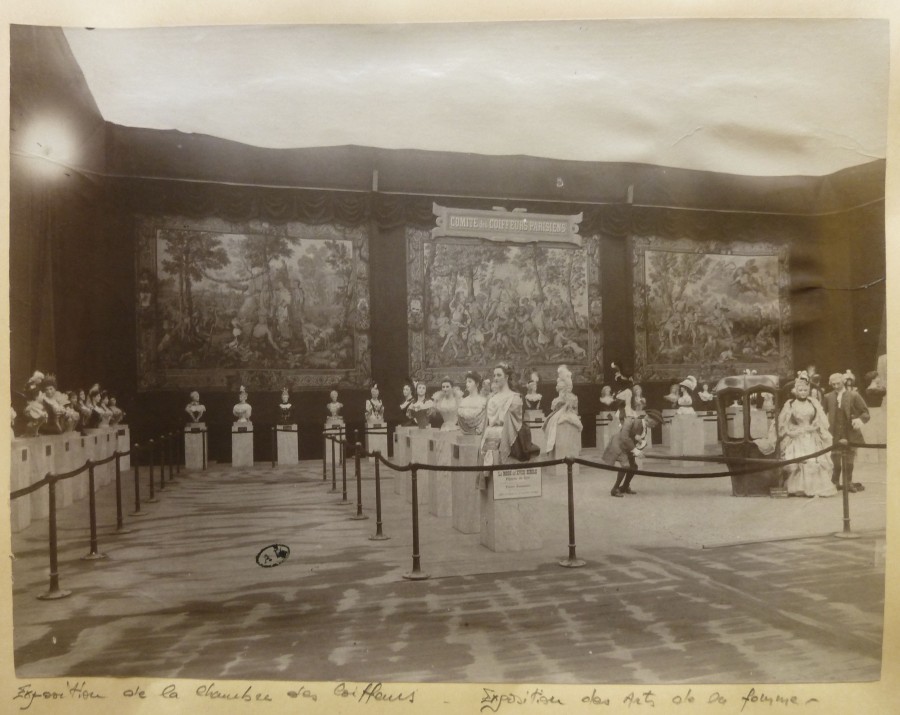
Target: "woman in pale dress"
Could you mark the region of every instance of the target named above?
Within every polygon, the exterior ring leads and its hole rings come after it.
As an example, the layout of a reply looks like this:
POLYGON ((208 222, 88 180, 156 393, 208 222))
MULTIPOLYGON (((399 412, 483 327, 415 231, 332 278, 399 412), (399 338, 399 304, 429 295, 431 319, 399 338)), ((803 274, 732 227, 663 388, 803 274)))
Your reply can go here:
POLYGON ((481 376, 476 372, 469 372, 466 376, 466 395, 460 400, 457 415, 457 421, 462 433, 467 435, 482 434, 484 427, 487 398, 480 394, 481 376))
MULTIPOLYGON (((492 391, 486 406, 486 421, 480 449, 484 466, 509 462, 510 449, 517 436, 523 420, 523 397, 509 385, 513 374, 511 366, 505 362, 501 362, 493 369, 492 391)), ((486 474, 481 472, 479 480, 479 487, 486 487, 486 474)))
MULTIPOLYGON (((781 438, 781 458, 788 460, 817 452, 832 445, 832 440, 827 413, 821 404, 810 396, 810 380, 805 370, 798 374, 794 388, 795 397, 786 401, 778 418, 778 432, 781 438)), ((838 492, 831 480, 833 465, 831 454, 826 453, 814 458, 785 466, 786 479, 785 487, 789 495, 811 497, 818 496, 825 497, 834 495, 838 492)))

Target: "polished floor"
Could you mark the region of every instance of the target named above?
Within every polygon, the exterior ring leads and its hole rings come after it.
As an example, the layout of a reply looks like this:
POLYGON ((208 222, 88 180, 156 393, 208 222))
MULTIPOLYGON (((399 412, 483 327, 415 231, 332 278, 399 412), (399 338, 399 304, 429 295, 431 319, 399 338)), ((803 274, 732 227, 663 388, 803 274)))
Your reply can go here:
POLYGON ((352 464, 348 474, 351 505, 344 505, 322 478, 322 462, 306 462, 297 467, 211 465, 207 472, 181 472, 141 517, 125 516, 129 533, 115 535, 114 485, 105 486, 98 495, 100 561, 80 560, 88 551, 87 500, 60 511, 60 583, 73 594, 64 600, 37 600, 48 584, 47 520, 38 521, 12 538, 15 661, 17 676, 132 676, 325 681, 606 683, 829 682, 879 679, 885 586, 885 464, 858 464, 856 477, 867 489, 850 497, 854 541, 832 536, 843 527, 841 498, 735 498, 726 479, 676 480, 636 477, 634 497, 611 498, 611 473, 582 467, 574 483, 577 555, 586 561, 584 568, 561 568, 557 562, 568 554, 566 479, 546 476, 539 529, 545 546, 538 550, 498 555, 479 545, 479 536, 454 532, 450 520, 420 511, 422 581, 403 579, 412 567, 411 507, 393 493, 391 473, 383 469, 383 531, 391 539, 375 542, 373 467, 362 464, 364 520, 349 520, 356 512, 352 464), (275 543, 289 547, 291 554, 268 552, 280 565, 261 568, 259 552, 275 543))

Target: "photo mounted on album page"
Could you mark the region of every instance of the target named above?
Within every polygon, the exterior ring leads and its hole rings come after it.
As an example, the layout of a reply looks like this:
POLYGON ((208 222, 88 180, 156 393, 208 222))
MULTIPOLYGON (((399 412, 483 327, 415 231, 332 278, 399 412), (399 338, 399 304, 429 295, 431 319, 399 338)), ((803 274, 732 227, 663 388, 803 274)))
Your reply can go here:
POLYGON ((803 712, 887 711, 898 695, 890 501, 889 363, 892 242, 897 135, 896 10, 884 3, 839 2, 828 10, 767 1, 750 12, 734 1, 693 9, 660 0, 627 10, 615 2, 503 11, 464 5, 258 8, 239 1, 186 8, 167 0, 122 9, 91 0, 35 6, 15 0, 3 13, 9 69, 9 151, 6 291, 9 433, 3 644, 7 676, 0 698, 10 712, 413 712, 803 712))

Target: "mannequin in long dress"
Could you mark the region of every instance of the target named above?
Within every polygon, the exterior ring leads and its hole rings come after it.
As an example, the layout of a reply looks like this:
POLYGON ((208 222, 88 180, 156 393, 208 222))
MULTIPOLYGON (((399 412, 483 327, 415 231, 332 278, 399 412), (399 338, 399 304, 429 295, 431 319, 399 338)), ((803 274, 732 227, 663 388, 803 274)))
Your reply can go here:
MULTIPOLYGON (((486 405, 486 421, 481 443, 482 464, 486 466, 509 462, 510 448, 517 436, 523 420, 523 401, 521 395, 510 387, 512 369, 508 363, 501 362, 493 369, 492 391, 486 405)), ((485 488, 487 483, 486 473, 481 472, 477 483, 480 488, 485 488)))
MULTIPOLYGON (((819 451, 832 445, 832 441, 827 414, 822 404, 810 396, 810 382, 803 371, 795 382, 794 392, 795 397, 787 400, 783 406, 778 419, 778 431, 781 438, 781 456, 785 461, 819 451)), ((837 494, 837 490, 832 481, 833 460, 829 452, 812 459, 784 466, 786 478, 785 487, 789 495, 811 497, 818 496, 825 497, 837 494)))

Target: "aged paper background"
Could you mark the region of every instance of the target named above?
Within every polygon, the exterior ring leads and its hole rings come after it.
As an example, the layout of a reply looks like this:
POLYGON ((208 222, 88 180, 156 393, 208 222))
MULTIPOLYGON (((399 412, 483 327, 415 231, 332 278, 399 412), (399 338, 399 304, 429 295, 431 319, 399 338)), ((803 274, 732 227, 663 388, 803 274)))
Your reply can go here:
MULTIPOLYGON (((473 21, 560 19, 739 17, 890 18, 892 66, 888 152, 886 249, 889 271, 897 265, 900 224, 897 213, 900 191, 897 150, 900 145, 900 100, 897 80, 900 2, 821 1, 814 3, 789 0, 694 2, 670 0, 646 0, 642 3, 562 0, 553 4, 531 0, 508 3, 465 0, 430 2, 387 0, 380 2, 299 2, 255 3, 248 0, 191 1, 177 0, 7 0, 0 8, 2 21, 3 103, 0 115, 5 137, 2 178, 3 262, 8 254, 9 181, 8 149, 9 123, 9 23, 67 26, 134 26, 287 23, 473 21)), ((900 484, 888 483, 888 550, 882 681, 869 684, 794 685, 762 688, 768 692, 818 699, 818 704, 795 707, 748 704, 742 712, 774 711, 895 713, 900 697, 900 644, 898 640, 897 505, 900 484)), ((263 709, 267 712, 385 712, 426 708, 432 712, 479 712, 482 689, 475 685, 416 685, 416 704, 355 706, 329 697, 307 705, 278 696, 278 703, 253 705, 186 698, 170 702, 111 699, 90 703, 34 702, 31 712, 178 713, 205 711, 217 713, 247 712, 263 709)), ((11 560, 3 559, 0 626, 3 642, 0 699, 0 712, 18 712, 22 703, 12 701, 17 685, 12 663, 11 560)), ((729 699, 729 706, 713 707, 700 698, 693 704, 672 705, 672 697, 687 690, 678 686, 653 686, 659 698, 653 711, 741 713, 741 698, 753 684, 709 687, 691 685, 705 694, 718 690, 729 699)), ((631 686, 602 687, 603 692, 614 696, 611 708, 579 704, 585 686, 553 686, 545 690, 566 701, 565 708, 531 705, 517 707, 534 713, 543 710, 573 712, 651 710, 649 706, 616 705, 615 699, 647 688, 631 686)), ((126 682, 93 678, 90 685, 106 693, 120 694, 126 682)), ((0 519, 0 536, 4 550, 11 558, 8 502, 0 519)), ((898 340, 896 317, 888 315, 889 354, 893 354, 898 340)), ((8 373, 9 331, 0 329, 0 352, 8 373)), ((9 320, 8 290, 0 290, 0 315, 9 320)), ((888 395, 888 411, 894 415, 899 408, 900 390, 888 395)), ((887 281, 888 304, 896 304, 900 292, 894 282, 887 281)), ((889 442, 895 445, 900 429, 895 420, 889 427, 889 442)), ((283 681, 267 688, 274 693, 284 693, 291 684, 283 681)), ((1 379, 4 406, 9 404, 8 379, 1 379)), ((8 466, 8 439, 3 439, 1 457, 8 466)), ((170 682, 148 680, 140 684, 148 689, 170 682)), ((528 686, 503 686, 503 692, 529 690, 528 686)), ((185 681, 183 691, 190 694, 199 682, 185 681)), ((895 455, 888 452, 888 475, 894 470, 895 455)), ((3 468, 3 488, 9 490, 8 468, 3 468)), ((54 681, 42 681, 33 685, 54 686, 54 681)))

